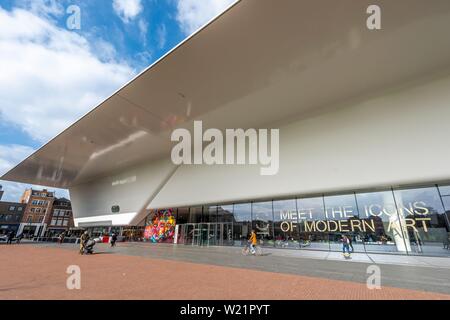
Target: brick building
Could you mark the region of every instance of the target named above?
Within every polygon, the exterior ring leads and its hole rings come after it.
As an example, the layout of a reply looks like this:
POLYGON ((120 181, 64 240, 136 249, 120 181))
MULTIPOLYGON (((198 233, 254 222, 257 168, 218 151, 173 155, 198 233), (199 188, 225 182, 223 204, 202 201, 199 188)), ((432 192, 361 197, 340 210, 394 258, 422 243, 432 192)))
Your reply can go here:
POLYGON ((26 236, 43 236, 51 220, 53 204, 55 197, 54 193, 45 189, 43 190, 27 189, 21 197, 20 202, 26 204, 25 212, 24 212, 22 220, 19 227, 18 234, 22 233, 26 236))
POLYGON ((10 202, 6 202, 0 201, 0 235, 6 234, 10 231, 17 232, 19 228, 22 217, 25 210, 26 204, 20 203, 10 202))
POLYGON ((51 215, 47 229, 46 236, 55 236, 59 234, 63 231, 67 231, 74 226, 71 203, 69 199, 63 198, 58 198, 53 201, 53 206, 51 211, 51 215))

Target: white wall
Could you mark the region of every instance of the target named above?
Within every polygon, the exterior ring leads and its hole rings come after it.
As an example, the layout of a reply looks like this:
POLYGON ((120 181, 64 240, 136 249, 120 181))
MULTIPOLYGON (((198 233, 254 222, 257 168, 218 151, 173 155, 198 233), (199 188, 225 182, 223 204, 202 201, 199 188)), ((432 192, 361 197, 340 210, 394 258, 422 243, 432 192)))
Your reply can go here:
POLYGON ((143 218, 142 211, 151 199, 152 195, 158 191, 161 186, 176 169, 176 166, 171 163, 170 160, 165 160, 157 161, 151 164, 138 166, 112 176, 102 178, 89 183, 79 185, 70 189, 70 194, 74 215, 75 223, 89 223, 97 221, 111 221, 112 225, 124 225, 132 223, 136 224, 141 221, 136 221, 143 218), (119 213, 112 213, 111 209, 113 205, 117 205, 121 208, 119 213))
POLYGON ((407 89, 400 90, 313 117, 291 123, 280 128, 280 170, 277 176, 259 176, 259 166, 181 166, 150 204, 152 208, 214 203, 288 195, 314 193, 438 181, 450 179, 450 77, 435 80, 407 89))
POLYGON ((135 224, 145 216, 144 208, 160 208, 264 198, 272 198, 280 196, 309 194, 336 191, 450 180, 450 89, 450 77, 392 92, 361 102, 356 102, 301 120, 294 121, 280 127, 280 172, 274 176, 260 176, 260 166, 219 166, 195 165, 175 167, 169 158, 128 170, 120 174, 71 188, 70 192, 76 221, 84 222, 112 220, 113 225, 135 224), (122 181, 135 176, 137 181, 112 186, 113 182, 122 181), (111 205, 120 205, 121 214, 111 214, 111 205))

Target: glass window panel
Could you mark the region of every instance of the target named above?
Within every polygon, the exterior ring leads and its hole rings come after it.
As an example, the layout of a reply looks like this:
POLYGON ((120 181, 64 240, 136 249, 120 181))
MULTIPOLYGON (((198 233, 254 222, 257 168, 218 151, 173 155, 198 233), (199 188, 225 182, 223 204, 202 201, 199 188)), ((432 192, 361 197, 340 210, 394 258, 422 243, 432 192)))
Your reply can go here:
POLYGON ((264 246, 274 246, 273 227, 273 221, 272 200, 267 202, 258 202, 252 203, 252 227, 255 231, 259 241, 264 246))
POLYGON ((400 219, 403 229, 407 248, 413 254, 442 255, 448 255, 449 251, 444 249, 443 245, 447 241, 449 234, 449 227, 447 219, 438 190, 435 186, 427 188, 396 190, 394 192, 400 219))
POLYGON ((233 215, 233 205, 221 205, 223 206, 218 206, 218 222, 233 223, 234 218, 233 215))
POLYGON ((189 219, 189 208, 185 207, 183 208, 178 208, 177 220, 177 224, 184 224, 188 223, 189 219))
MULTIPOLYGON (((217 231, 220 245, 234 245, 235 243, 233 234, 234 230, 233 211, 233 205, 223 205, 218 207, 218 211, 217 215, 220 226, 218 224, 217 231)), ((240 240, 236 244, 240 246, 240 240)))
POLYGON ((297 199, 297 204, 299 221, 300 241, 300 248, 319 250, 329 250, 329 240, 328 231, 321 229, 322 225, 321 221, 326 221, 323 198, 321 197, 315 197, 313 198, 297 199), (319 224, 319 228, 315 228, 317 224, 319 224))
POLYGON ((250 236, 251 226, 251 203, 242 203, 233 205, 233 209, 234 223, 233 230, 234 244, 245 245, 250 236))
POLYGON ((189 223, 201 223, 202 221, 202 215, 203 207, 201 206, 197 206, 199 207, 192 207, 190 208, 190 212, 189 223))
POLYGON ((335 251, 342 251, 342 244, 341 239, 344 234, 348 236, 351 241, 350 249, 355 252, 364 252, 364 245, 363 241, 364 233, 354 226, 361 222, 359 219, 355 196, 354 194, 344 195, 328 196, 324 197, 325 206, 326 226, 321 222, 316 224, 316 228, 319 230, 325 230, 329 233, 330 250, 335 251))
POLYGON ((450 221, 450 196, 443 196, 442 199, 445 211, 446 211, 447 221, 450 221))
POLYGON ((201 222, 212 223, 216 223, 217 221, 217 206, 204 206, 203 209, 203 221, 201 222))
POLYGON ((444 196, 450 196, 450 186, 439 186, 439 190, 441 195, 444 196))
POLYGON ((299 248, 299 235, 298 216, 295 199, 290 199, 288 200, 273 201, 274 221, 275 246, 281 248, 299 248))
POLYGON ((366 252, 395 253, 407 254, 406 245, 402 233, 400 223, 394 198, 392 191, 381 191, 383 192, 360 193, 356 194, 360 218, 360 223, 353 225, 353 228, 363 231, 363 236, 366 252))

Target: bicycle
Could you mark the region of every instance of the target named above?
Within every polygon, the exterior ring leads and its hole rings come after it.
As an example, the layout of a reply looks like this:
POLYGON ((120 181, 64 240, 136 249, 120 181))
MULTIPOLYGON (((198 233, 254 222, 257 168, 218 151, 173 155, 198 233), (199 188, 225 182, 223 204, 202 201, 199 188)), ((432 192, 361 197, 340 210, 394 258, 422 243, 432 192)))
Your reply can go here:
POLYGON ((242 254, 245 256, 252 255, 252 254, 257 256, 261 256, 262 254, 262 248, 258 245, 256 245, 254 249, 255 249, 255 254, 251 253, 250 245, 248 242, 245 247, 242 250, 242 254))

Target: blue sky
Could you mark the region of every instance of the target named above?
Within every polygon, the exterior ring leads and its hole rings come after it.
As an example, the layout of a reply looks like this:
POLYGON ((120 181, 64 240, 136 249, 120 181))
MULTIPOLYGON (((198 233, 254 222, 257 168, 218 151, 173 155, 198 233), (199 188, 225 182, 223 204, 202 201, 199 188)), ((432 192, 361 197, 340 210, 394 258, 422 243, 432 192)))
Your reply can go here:
MULTIPOLYGON (((0 174, 4 173, 68 126, 204 24, 228 7, 235 0, 25 0, 0 0, 0 174), (80 30, 69 30, 66 22, 73 14, 67 10, 72 4, 80 9, 80 30)), ((3 200, 17 201, 20 195, 29 185, 0 181, 5 193, 3 200)), ((56 190, 58 196, 68 196, 65 190, 56 190)))

